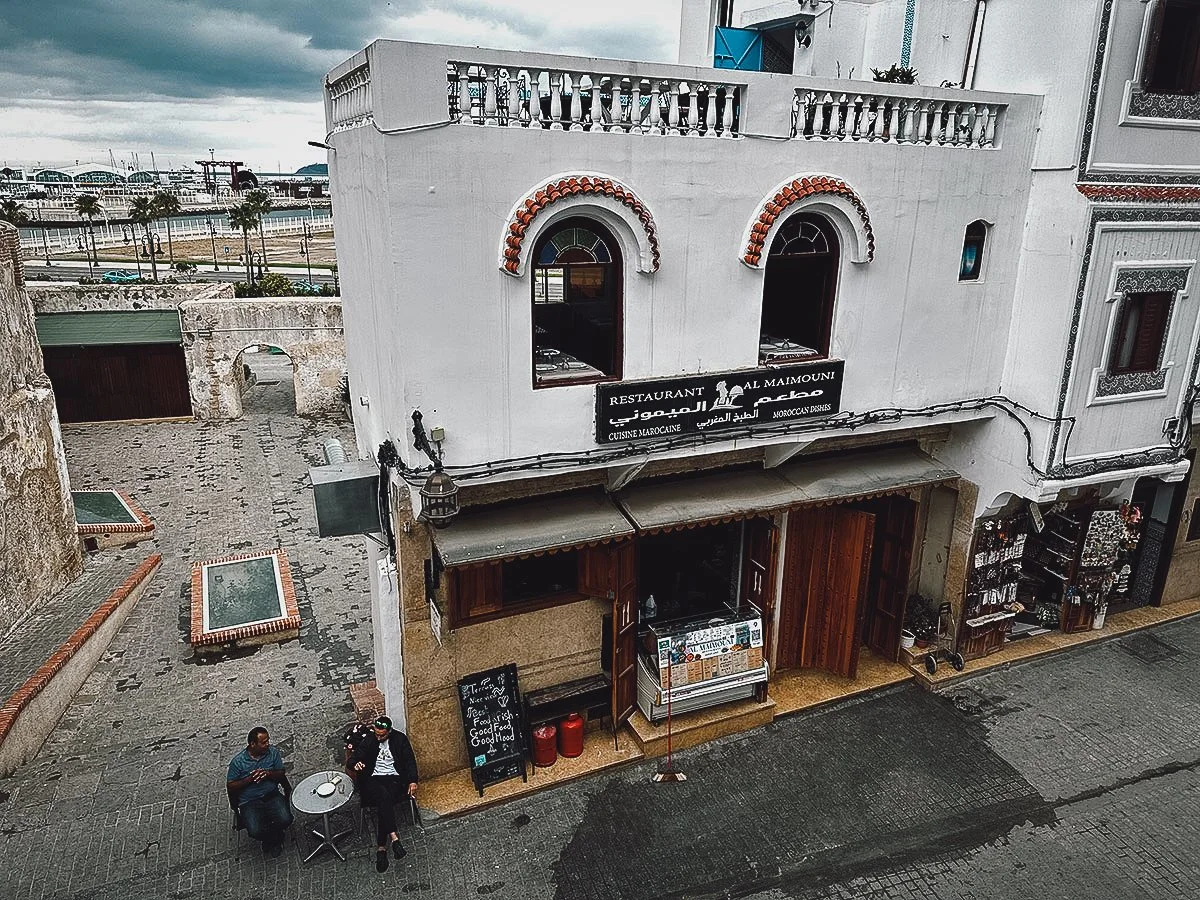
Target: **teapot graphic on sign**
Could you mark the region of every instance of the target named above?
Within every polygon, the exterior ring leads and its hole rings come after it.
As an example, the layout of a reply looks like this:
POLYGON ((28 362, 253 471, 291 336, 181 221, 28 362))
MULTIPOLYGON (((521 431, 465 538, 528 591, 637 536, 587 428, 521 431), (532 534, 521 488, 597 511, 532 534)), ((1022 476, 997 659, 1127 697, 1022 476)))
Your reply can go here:
POLYGON ((739 408, 736 400, 744 394, 744 389, 739 385, 735 385, 731 388, 727 388, 726 382, 723 380, 716 384, 717 398, 710 408, 711 410, 724 409, 734 409, 739 408))

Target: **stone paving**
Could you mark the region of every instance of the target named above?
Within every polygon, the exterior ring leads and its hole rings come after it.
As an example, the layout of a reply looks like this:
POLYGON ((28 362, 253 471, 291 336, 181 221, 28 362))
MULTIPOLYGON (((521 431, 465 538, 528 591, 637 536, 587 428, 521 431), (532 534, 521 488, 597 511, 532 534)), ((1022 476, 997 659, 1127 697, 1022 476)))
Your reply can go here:
MULTIPOLYGON (((258 405, 239 423, 75 427, 64 435, 76 488, 122 484, 156 520, 158 549, 164 566, 38 758, 0 786, 0 898, 320 898, 410 894, 430 898, 623 898, 681 897, 842 898, 1192 898, 1200 895, 1200 671, 1200 617, 994 672, 931 695, 910 684, 678 754, 687 783, 652 785, 653 762, 630 766, 406 834, 410 855, 382 876, 374 872, 371 842, 360 834, 347 840, 347 863, 323 856, 305 866, 303 816, 293 832, 297 844, 273 861, 243 837, 239 856, 223 789, 224 766, 253 724, 265 723, 283 752, 294 780, 334 762, 342 723, 351 717, 346 684, 369 677, 370 626, 362 540, 317 540, 305 474, 331 433, 353 447, 348 425, 290 417, 286 377, 275 384, 265 368, 249 399, 258 405), (299 640, 210 664, 197 664, 186 642, 188 564, 195 559, 280 545, 292 558, 304 626, 299 640)), ((351 804, 336 824, 357 818, 351 804)))

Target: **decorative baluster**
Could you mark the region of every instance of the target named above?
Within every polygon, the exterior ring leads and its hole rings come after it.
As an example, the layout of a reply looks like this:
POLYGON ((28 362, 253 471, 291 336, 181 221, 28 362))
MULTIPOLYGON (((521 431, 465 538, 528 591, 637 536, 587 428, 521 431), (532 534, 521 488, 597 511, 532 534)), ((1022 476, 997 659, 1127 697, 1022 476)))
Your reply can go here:
POLYGON ((458 71, 458 105, 459 123, 464 124, 472 124, 471 101, 469 83, 469 65, 463 64, 458 71))
POLYGON ((796 131, 796 138, 812 139, 818 122, 817 116, 820 103, 816 93, 812 91, 805 91, 800 98, 800 106, 796 131))
POLYGON ((508 116, 506 123, 508 127, 522 127, 522 96, 520 72, 517 68, 509 68, 507 72, 508 78, 507 110, 508 116))
POLYGON ((646 124, 647 134, 662 134, 661 97, 661 81, 653 78, 650 82, 651 95, 646 124))
POLYGON ((820 115, 821 119, 819 132, 819 136, 823 139, 827 139, 832 136, 835 127, 834 118, 835 103, 832 94, 827 92, 821 104, 820 115))
POLYGON ((559 72, 551 72, 549 76, 550 92, 550 130, 563 131, 562 118, 562 87, 563 75, 559 72))
POLYGON ((841 94, 838 103, 838 126, 836 136, 839 140, 844 140, 853 124, 852 118, 853 112, 849 97, 845 94, 841 94))
POLYGON ((887 122, 884 133, 884 138, 893 142, 899 142, 901 138, 901 123, 900 119, 901 107, 901 100, 897 98, 891 102, 890 107, 887 113, 887 122))
POLYGON ((591 101, 589 113, 590 130, 596 132, 604 130, 604 116, 602 96, 602 76, 594 74, 590 76, 591 86, 591 101))
POLYGON ((481 67, 483 83, 482 84, 484 125, 498 125, 499 121, 498 116, 497 81, 500 70, 489 67, 481 67))
POLYGON ((680 125, 681 119, 681 104, 680 99, 681 83, 674 83, 668 82, 668 127, 666 133, 671 134, 682 133, 680 125))
POLYGON ((998 127, 999 109, 995 106, 989 104, 987 107, 987 118, 981 141, 981 147, 994 147, 997 127, 998 127))
POLYGON ((634 76, 631 80, 631 90, 627 116, 623 114, 622 119, 627 123, 626 130, 631 133, 641 133, 641 121, 642 117, 641 100, 641 79, 634 76))
POLYGON ((569 127, 569 131, 583 131, 582 96, 582 75, 572 73, 571 78, 572 85, 571 90, 570 115, 571 123, 569 127))
POLYGON ((688 125, 687 134, 690 136, 700 136, 700 132, 699 121, 700 117, 699 98, 699 84, 690 82, 688 84, 688 94, 687 121, 688 125))
POLYGON ((720 118, 718 100, 718 86, 710 83, 706 87, 706 108, 704 120, 704 129, 703 136, 709 138, 718 138, 720 118))
POLYGON ((918 105, 915 101, 905 100, 900 103, 899 131, 897 135, 897 140, 903 143, 914 143, 914 133, 916 129, 916 112, 918 105))

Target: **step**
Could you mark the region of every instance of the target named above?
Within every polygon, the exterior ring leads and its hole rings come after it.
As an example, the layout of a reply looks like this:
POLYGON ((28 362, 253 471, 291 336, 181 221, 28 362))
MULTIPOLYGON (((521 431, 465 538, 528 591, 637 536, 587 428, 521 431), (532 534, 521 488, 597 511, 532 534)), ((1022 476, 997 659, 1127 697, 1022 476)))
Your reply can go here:
MULTIPOLYGON (((730 734, 741 733, 773 722, 776 711, 776 702, 769 698, 761 703, 754 700, 741 700, 673 717, 670 724, 672 751, 678 751, 699 745, 730 734)), ((638 709, 627 723, 645 757, 652 758, 667 755, 668 729, 666 719, 652 725, 638 709)))

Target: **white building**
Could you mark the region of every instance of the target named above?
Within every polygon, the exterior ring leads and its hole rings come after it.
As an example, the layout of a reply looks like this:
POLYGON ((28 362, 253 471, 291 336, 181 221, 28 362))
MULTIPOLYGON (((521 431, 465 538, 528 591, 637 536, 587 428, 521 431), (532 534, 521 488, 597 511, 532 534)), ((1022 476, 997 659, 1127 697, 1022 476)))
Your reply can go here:
MULTIPOLYGON (((638 662, 642 617, 761 620, 771 680, 815 667, 853 678, 861 660, 894 660, 910 593, 951 602, 969 655, 1040 627, 1087 628, 1104 602, 1151 602, 1162 589, 1161 545, 1177 527, 1200 322, 1193 281, 1200 250, 1200 7, 1189 0, 1084 0, 1066 5, 1019 0, 801 0, 743 14, 744 31, 721 31, 720 0, 684 0, 680 65, 378 41, 328 74, 325 95, 351 387, 361 448, 395 442, 392 508, 400 579, 376 559, 376 666, 390 713, 406 719, 425 770, 435 773, 468 765, 454 684, 467 674, 514 662, 524 690, 607 672, 617 719, 630 718, 639 678, 661 692, 652 652, 638 662), (434 428, 464 511, 437 532, 417 519, 429 459, 411 446, 414 409, 434 428), (916 68, 919 85, 857 80, 896 64, 916 68), (714 59, 753 58, 759 36, 765 72, 711 67, 714 59)), ((700 705, 696 692, 757 698, 729 708, 765 710, 755 639, 728 670, 674 667, 676 703, 700 705)), ((638 738, 654 729, 633 711, 638 738)))

